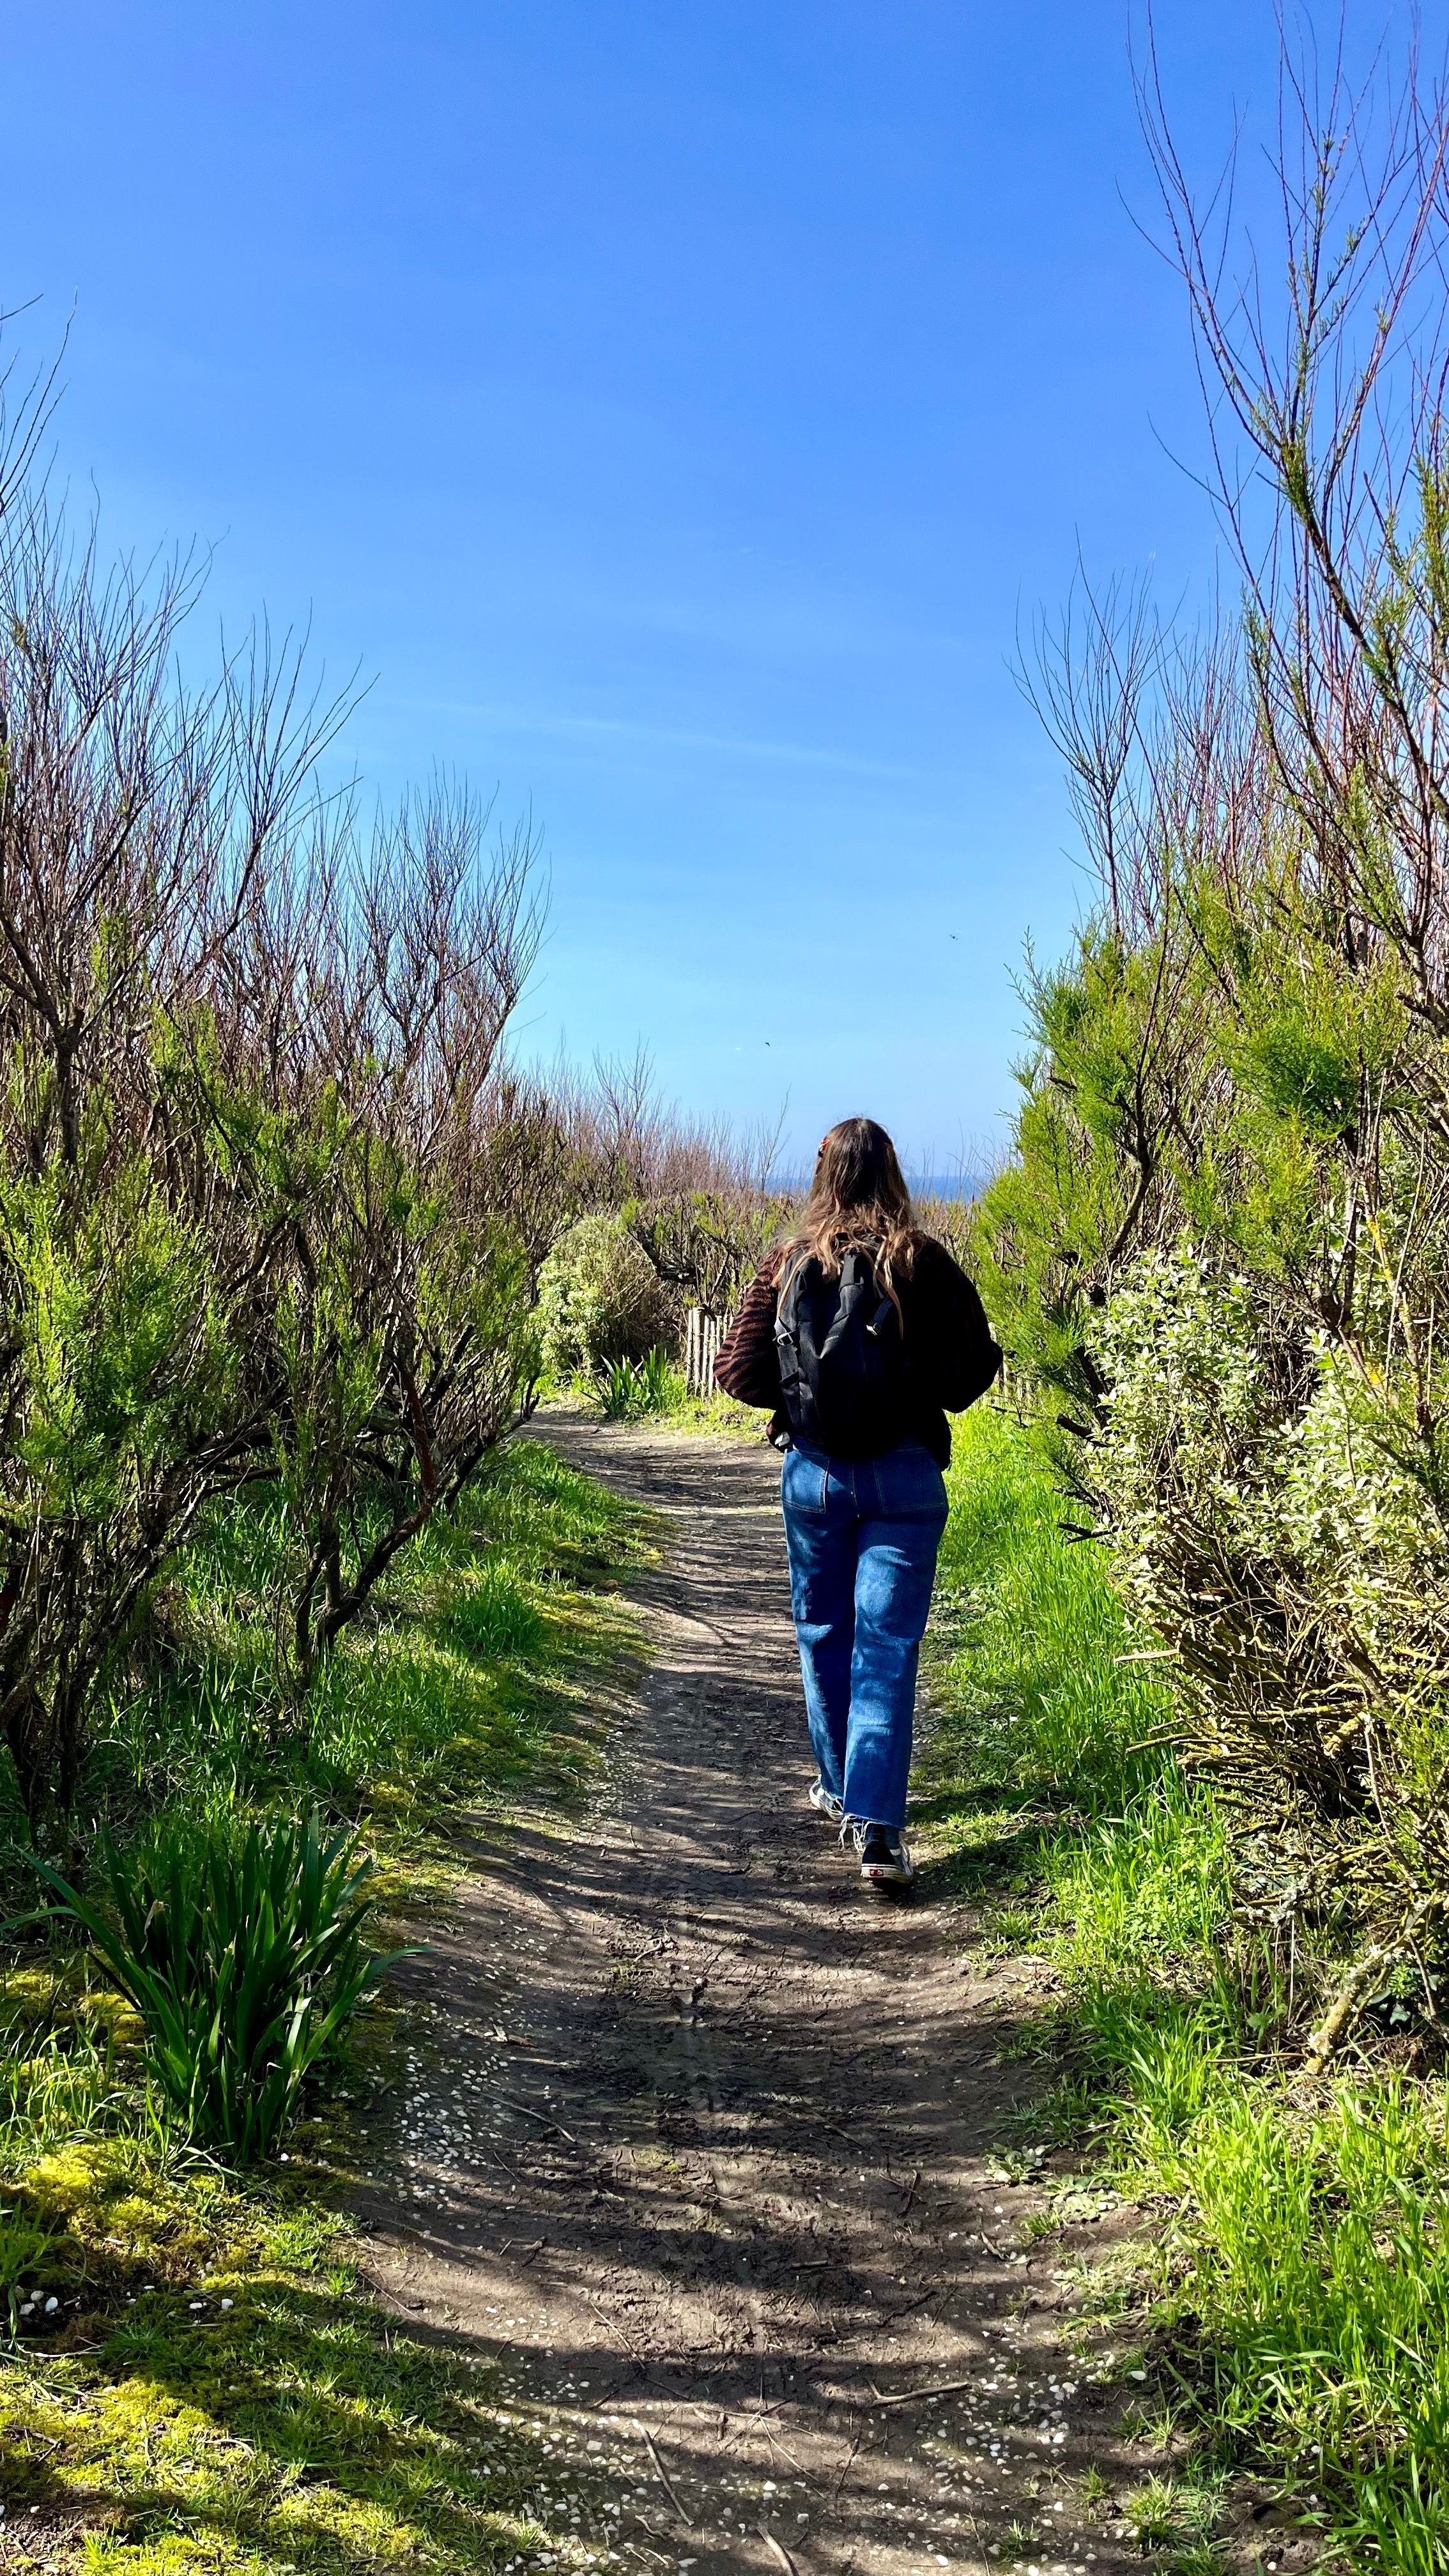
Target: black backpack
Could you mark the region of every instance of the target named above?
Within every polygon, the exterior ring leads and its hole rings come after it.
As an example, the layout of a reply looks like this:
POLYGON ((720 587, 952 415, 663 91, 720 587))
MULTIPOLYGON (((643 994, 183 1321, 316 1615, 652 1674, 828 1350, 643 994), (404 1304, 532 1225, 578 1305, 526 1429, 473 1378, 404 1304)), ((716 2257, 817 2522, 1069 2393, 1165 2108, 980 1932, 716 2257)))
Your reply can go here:
POLYGON ((814 1256, 796 1265, 780 1298, 775 1329, 784 1408, 795 1437, 804 1446, 848 1460, 879 1455, 905 1438, 904 1406, 907 1366, 896 1307, 879 1285, 867 1250, 853 1249, 844 1254, 840 1276, 827 1279, 814 1256))

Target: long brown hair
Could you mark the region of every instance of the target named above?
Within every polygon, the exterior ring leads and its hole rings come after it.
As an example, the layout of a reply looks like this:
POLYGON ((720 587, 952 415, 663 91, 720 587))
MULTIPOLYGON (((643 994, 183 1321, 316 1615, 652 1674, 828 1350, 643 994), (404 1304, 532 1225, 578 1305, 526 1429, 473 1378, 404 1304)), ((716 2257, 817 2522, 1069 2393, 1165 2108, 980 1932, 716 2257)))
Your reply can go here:
POLYGON ((827 1133, 819 1149, 811 1188, 795 1230, 783 1248, 782 1286, 806 1259, 817 1259, 826 1277, 838 1276, 847 1250, 868 1248, 877 1278, 900 1312, 897 1281, 910 1275, 922 1236, 893 1143, 885 1130, 869 1118, 855 1117, 840 1122, 827 1133))

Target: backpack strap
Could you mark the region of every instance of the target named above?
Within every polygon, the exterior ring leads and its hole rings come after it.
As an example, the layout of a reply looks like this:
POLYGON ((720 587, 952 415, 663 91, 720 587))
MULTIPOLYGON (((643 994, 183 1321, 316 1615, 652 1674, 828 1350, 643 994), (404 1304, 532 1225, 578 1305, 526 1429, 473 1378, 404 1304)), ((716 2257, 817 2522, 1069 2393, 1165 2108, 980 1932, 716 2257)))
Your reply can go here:
POLYGON ((783 1297, 778 1301, 774 1334, 782 1391, 787 1402, 792 1391, 798 1388, 801 1380, 800 1358, 796 1310, 802 1275, 812 1264, 807 1261, 797 1263, 789 1278, 783 1297))
POLYGON ((890 1330, 891 1325, 897 1321, 896 1309, 891 1299, 887 1295, 882 1300, 866 1329, 871 1338, 878 1341, 890 1330))

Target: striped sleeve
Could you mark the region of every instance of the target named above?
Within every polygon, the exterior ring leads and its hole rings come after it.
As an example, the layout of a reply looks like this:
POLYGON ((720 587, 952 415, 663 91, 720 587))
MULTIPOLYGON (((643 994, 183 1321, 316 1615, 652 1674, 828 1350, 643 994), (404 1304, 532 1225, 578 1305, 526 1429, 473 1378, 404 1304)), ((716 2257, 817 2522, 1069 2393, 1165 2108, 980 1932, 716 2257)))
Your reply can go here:
POLYGON ((777 1264, 771 1261, 757 1275, 748 1288, 718 1354, 714 1374, 717 1388, 745 1405, 774 1408, 781 1403, 781 1386, 774 1332, 777 1307, 776 1284, 777 1264))

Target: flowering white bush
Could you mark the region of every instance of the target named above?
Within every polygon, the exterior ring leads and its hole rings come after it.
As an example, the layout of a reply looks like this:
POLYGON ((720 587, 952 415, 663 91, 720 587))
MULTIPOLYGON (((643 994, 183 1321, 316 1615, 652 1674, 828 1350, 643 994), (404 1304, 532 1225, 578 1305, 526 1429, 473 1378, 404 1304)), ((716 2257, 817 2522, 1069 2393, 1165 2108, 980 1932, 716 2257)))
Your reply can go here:
POLYGON ((1306 1794, 1327 1813, 1370 1811, 1393 1837, 1415 1839, 1439 1802, 1443 1705, 1449 1685, 1440 1637, 1449 1589, 1449 1542, 1426 1481, 1414 1472, 1413 1435, 1386 1392, 1323 1333, 1295 1332, 1247 1281, 1213 1276, 1186 1242, 1140 1260, 1101 1314, 1096 1344, 1111 1382, 1089 1472, 1125 1598, 1137 1619, 1177 1651, 1189 1748, 1200 1758, 1293 1802, 1306 1794))

